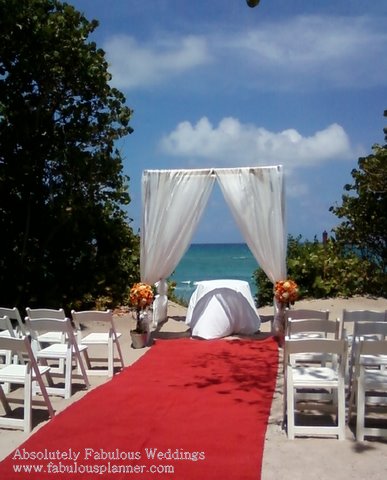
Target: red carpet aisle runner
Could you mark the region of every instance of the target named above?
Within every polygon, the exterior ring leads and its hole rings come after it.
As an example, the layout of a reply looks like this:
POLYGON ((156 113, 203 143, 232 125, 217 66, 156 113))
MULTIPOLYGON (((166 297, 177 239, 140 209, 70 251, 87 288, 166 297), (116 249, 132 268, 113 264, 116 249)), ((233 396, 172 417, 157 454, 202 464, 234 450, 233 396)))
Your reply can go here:
POLYGON ((70 406, 33 435, 0 464, 0 480, 78 480, 91 479, 114 480, 144 479, 193 480, 259 480, 266 427, 276 380, 278 357, 277 343, 271 338, 262 341, 242 340, 158 340, 146 355, 102 386, 90 392, 81 400, 70 406), (15 469, 24 469, 16 474, 15 469))

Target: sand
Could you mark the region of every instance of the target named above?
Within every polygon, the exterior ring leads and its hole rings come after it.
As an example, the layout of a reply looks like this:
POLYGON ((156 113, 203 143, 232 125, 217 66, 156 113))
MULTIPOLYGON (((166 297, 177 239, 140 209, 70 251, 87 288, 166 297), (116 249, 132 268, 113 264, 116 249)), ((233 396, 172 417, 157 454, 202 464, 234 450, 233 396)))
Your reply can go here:
MULTIPOLYGON (((335 438, 315 438, 307 437, 288 440, 286 434, 282 429, 282 382, 281 367, 279 373, 267 431, 263 459, 262 480, 281 480, 287 478, 294 480, 316 480, 320 479, 353 480, 385 480, 387 476, 387 440, 375 439, 363 442, 355 442, 353 430, 347 426, 346 440, 340 441, 335 438)), ((344 308, 351 310, 369 309, 378 310, 387 310, 387 299, 377 298, 354 297, 347 299, 330 299, 301 301, 297 302, 295 308, 329 309, 331 319, 341 316, 344 308)), ((152 333, 155 339, 162 338, 171 339, 190 335, 185 322, 186 309, 170 301, 168 309, 168 321, 152 333)), ((125 365, 130 365, 151 348, 132 349, 129 331, 135 323, 130 313, 115 315, 116 327, 122 334, 121 341, 124 357, 125 365)), ((29 434, 19 431, 0 428, 0 459, 4 458, 28 438, 29 434)), ((79 388, 68 401, 58 397, 50 397, 57 413, 79 399, 88 392, 79 388)), ((263 336, 270 331, 270 320, 273 313, 272 306, 258 309, 262 321, 261 330, 263 336)), ((109 380, 106 377, 90 377, 92 389, 109 380)), ((46 421, 35 417, 33 433, 43 426, 46 421)), ((235 479, 239 478, 236 471, 235 479)))

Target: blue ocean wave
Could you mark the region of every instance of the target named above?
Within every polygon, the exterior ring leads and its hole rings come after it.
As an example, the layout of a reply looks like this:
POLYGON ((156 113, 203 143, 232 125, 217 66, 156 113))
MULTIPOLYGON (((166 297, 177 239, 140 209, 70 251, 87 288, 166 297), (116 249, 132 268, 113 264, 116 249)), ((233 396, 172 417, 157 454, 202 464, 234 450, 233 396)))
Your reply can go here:
POLYGON ((258 264, 246 244, 192 244, 169 279, 176 282, 175 295, 188 301, 195 289, 198 282, 206 280, 229 279, 243 280, 249 282, 253 295, 256 293, 256 286, 253 277, 254 271, 258 268, 258 264))

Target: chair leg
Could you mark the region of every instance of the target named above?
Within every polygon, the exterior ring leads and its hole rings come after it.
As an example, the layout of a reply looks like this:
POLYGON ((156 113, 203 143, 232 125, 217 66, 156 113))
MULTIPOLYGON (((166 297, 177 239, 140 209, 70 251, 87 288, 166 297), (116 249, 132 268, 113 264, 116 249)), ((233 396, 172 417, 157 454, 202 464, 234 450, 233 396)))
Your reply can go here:
MULTIPOLYGON (((86 349, 82 351, 84 358, 86 366, 88 370, 91 370, 91 364, 87 349, 86 349)), ((82 373, 82 371, 79 361, 78 364, 78 373, 82 373)))
POLYGON ((357 398, 356 405, 357 403, 356 414, 356 439, 359 441, 364 441, 364 434, 365 412, 365 398, 364 379, 362 374, 361 374, 357 383, 357 398))
POLYGON ((71 347, 70 348, 67 352, 66 357, 64 364, 64 377, 65 375, 64 382, 64 398, 68 400, 71 396, 72 388, 72 358, 73 358, 72 354, 71 347))
POLYGON ((348 408, 348 424, 351 420, 353 415, 354 407, 356 403, 357 399, 357 393, 356 395, 357 387, 357 381, 354 377, 351 385, 350 388, 350 394, 348 408))
POLYGON ((117 350, 119 357, 121 365, 121 368, 124 368, 124 362, 122 353, 120 344, 118 340, 115 342, 117 349, 117 350))
POLYGON ((24 388, 24 433, 30 433, 32 428, 32 377, 31 368, 29 364, 27 367, 26 378, 24 388))
POLYGON ((287 422, 287 430, 288 438, 292 440, 294 439, 294 433, 295 417, 294 419, 295 412, 295 408, 294 403, 295 399, 294 390, 294 386, 287 384, 286 397, 287 422))
MULTIPOLYGON (((54 417, 55 413, 53 408, 49 397, 41 375, 40 375, 37 370, 36 374, 37 376, 37 382, 39 386, 40 394, 43 396, 44 402, 48 410, 49 415, 50 419, 54 417)), ((47 371, 44 375, 46 379, 47 383, 52 382, 52 379, 49 371, 47 371)), ((37 365, 35 369, 38 369, 37 365)))
POLYGON ((337 398, 338 420, 338 424, 339 430, 338 439, 341 440, 345 440, 346 435, 345 430, 346 426, 346 422, 345 413, 346 415, 345 406, 345 398, 346 400, 345 391, 345 386, 344 384, 339 386, 337 394, 337 398))
MULTIPOLYGON (((39 386, 37 381, 35 380, 32 385, 32 395, 35 395, 41 392, 40 386, 39 386)), ((46 376, 47 383, 48 387, 54 387, 54 383, 50 373, 47 373, 46 376)), ((43 366, 48 366, 48 363, 46 359, 42 358, 40 360, 40 364, 43 366)))
POLYGON ((0 384, 0 401, 7 415, 10 415, 12 412, 11 408, 5 395, 4 389, 4 385, 0 384))
POLYGON ((109 338, 108 347, 108 375, 109 377, 113 377, 114 373, 114 345, 113 338, 111 337, 109 338))
MULTIPOLYGON (((76 363, 77 371, 79 375, 81 375, 84 381, 87 390, 90 386, 89 380, 87 374, 82 358, 81 352, 78 349, 75 353, 76 359, 75 357, 76 363)), ((85 360, 86 364, 88 362, 87 349, 87 348, 82 351, 84 355, 85 360)))
MULTIPOLYGON (((5 365, 7 365, 11 363, 12 358, 11 351, 6 351, 8 352, 4 353, 4 361, 5 365)), ((2 385, 3 390, 5 394, 6 394, 10 393, 11 389, 11 384, 8 382, 4 382, 2 385)))

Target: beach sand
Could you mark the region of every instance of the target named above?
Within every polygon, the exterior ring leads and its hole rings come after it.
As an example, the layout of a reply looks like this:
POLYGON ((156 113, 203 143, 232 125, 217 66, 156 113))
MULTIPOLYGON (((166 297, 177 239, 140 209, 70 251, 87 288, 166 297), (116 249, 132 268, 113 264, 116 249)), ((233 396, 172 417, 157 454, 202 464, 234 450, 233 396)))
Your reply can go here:
MULTIPOLYGON (((314 438, 308 437, 289 440, 281 427, 282 419, 282 401, 283 385, 280 364, 279 373, 266 436, 261 480, 281 480, 288 477, 294 480, 322 480, 329 479, 342 480, 350 478, 354 480, 385 480, 387 476, 387 440, 374 439, 360 443, 355 441, 352 429, 347 426, 346 440, 340 441, 335 438, 314 438)), ((387 299, 362 297, 354 297, 347 299, 333 299, 298 301, 294 308, 309 308, 330 311, 330 318, 340 317, 344 308, 350 310, 359 310, 364 309, 387 310, 387 299)), ((185 322, 186 309, 169 301, 168 312, 168 321, 153 332, 154 339, 171 339, 190 335, 185 322)), ((120 313, 115 316, 117 330, 122 332, 121 342, 125 365, 130 365, 151 348, 131 349, 130 330, 134 325, 132 314, 120 313)), ((0 428, 0 459, 4 458, 28 438, 29 434, 19 431, 0 428)), ((69 400, 51 396, 53 407, 57 413, 82 397, 88 391, 77 389, 69 400)), ((261 328, 262 335, 269 334, 273 310, 271 306, 257 309, 262 321, 261 328)), ((90 377, 92 389, 109 380, 105 377, 90 377)), ((37 418, 33 415, 35 421, 33 433, 43 426, 47 420, 37 418)), ((234 478, 238 478, 237 471, 234 478)))

